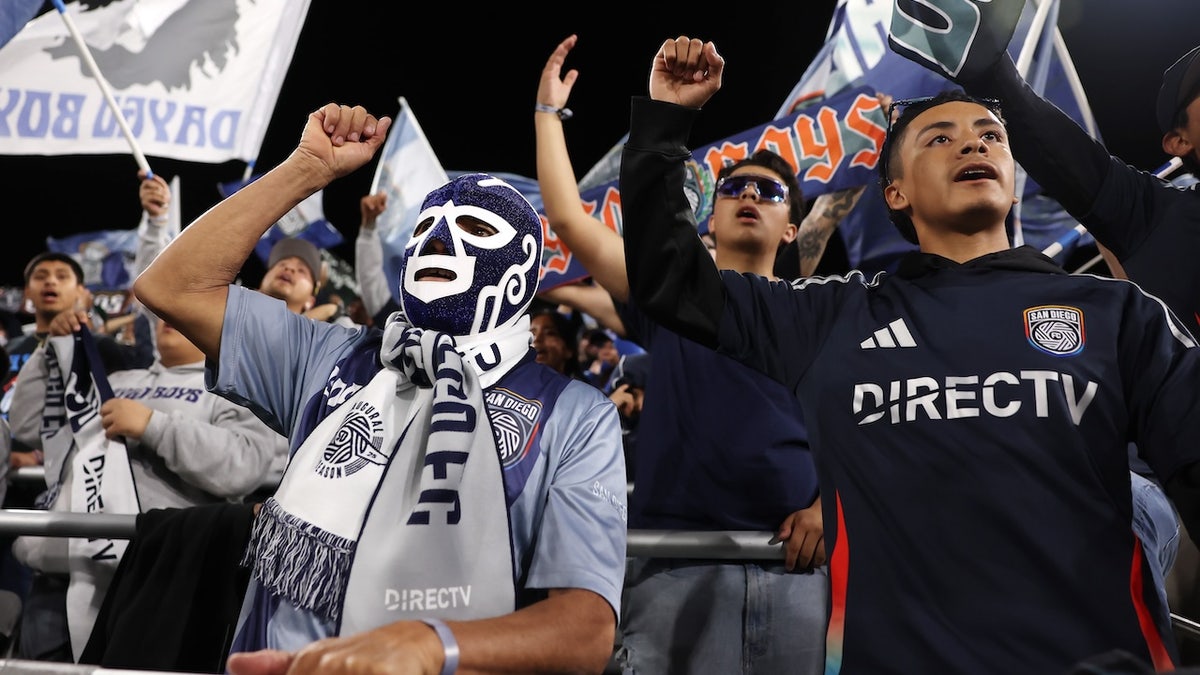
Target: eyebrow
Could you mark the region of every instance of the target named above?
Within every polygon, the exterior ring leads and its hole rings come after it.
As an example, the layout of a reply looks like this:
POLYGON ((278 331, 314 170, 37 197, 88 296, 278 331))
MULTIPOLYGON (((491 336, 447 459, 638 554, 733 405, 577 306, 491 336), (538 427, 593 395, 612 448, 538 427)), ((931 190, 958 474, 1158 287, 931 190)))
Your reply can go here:
MULTIPOLYGON (((952 128, 955 124, 950 121, 938 121, 929 124, 922 128, 916 133, 915 137, 919 137, 931 130, 936 130, 952 128)), ((971 126, 976 129, 987 127, 992 127, 1003 128, 1003 124, 991 117, 982 117, 975 120, 971 126)))

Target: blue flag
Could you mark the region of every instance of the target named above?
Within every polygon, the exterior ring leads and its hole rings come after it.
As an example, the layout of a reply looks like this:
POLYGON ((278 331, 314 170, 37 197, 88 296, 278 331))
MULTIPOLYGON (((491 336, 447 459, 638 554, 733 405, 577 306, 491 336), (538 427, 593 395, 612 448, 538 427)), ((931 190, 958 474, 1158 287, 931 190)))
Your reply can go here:
POLYGON ((0 4, 0 49, 9 42, 28 22, 34 18, 43 4, 41 0, 7 0, 0 4))
MULTIPOLYGON (((944 90, 960 87, 941 73, 955 72, 963 78, 986 63, 988 49, 994 59, 998 49, 1005 49, 1018 54, 1032 26, 1033 12, 1023 0, 999 0, 989 3, 939 1, 956 6, 955 12, 929 13, 939 0, 877 2, 872 0, 841 0, 833 15, 825 43, 783 103, 777 115, 807 109, 847 89, 868 87, 898 99, 933 95, 944 90), (976 47, 975 58, 948 58, 946 48, 927 49, 923 52, 944 57, 948 62, 935 72, 904 57, 889 46, 888 37, 893 25, 893 8, 900 4, 907 9, 897 23, 910 27, 917 19, 938 26, 974 12, 973 7, 998 14, 986 18, 1000 31, 982 35, 980 30, 956 44, 976 47)), ((901 256, 916 247, 903 239, 890 222, 874 175, 854 209, 842 220, 838 230, 845 244, 850 266, 868 273, 893 269, 901 256)), ((1031 72, 1045 75, 1038 91, 1091 132, 1095 129, 1084 95, 1074 83, 1069 56, 1052 46, 1035 51, 1031 72)), ((1041 250, 1060 238, 1070 238, 1075 222, 1057 203, 1045 197, 1034 181, 1026 180, 1022 194, 1020 220, 1013 234, 1041 250)), ((1087 236, 1071 240, 1063 249, 1063 255, 1091 241, 1087 236)), ((1054 34, 1053 21, 1042 35, 1045 45, 1054 34)), ((907 43, 915 42, 911 30, 903 31, 907 43)))

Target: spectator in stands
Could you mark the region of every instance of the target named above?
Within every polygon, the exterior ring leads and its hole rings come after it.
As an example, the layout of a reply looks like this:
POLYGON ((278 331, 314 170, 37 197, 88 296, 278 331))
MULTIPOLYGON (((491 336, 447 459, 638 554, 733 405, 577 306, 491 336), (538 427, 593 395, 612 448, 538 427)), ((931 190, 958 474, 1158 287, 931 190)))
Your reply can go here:
POLYGON ((576 315, 568 316, 555 307, 536 301, 530 313, 530 323, 533 347, 536 353, 536 360, 573 379, 583 379, 576 353, 581 322, 576 315))
POLYGON ((384 270, 383 247, 377 227, 377 220, 387 207, 387 193, 381 191, 360 197, 360 225, 355 242, 355 273, 362 300, 364 313, 371 319, 363 325, 384 325, 388 317, 399 308, 384 270))
MULTIPOLYGON (((1128 279, 1163 300, 1194 334, 1200 327, 1200 267, 1195 264, 1196 253, 1200 253, 1200 192, 1196 188, 1181 190, 1148 173, 1132 167, 1110 153, 1051 102, 1037 94, 1023 81, 1005 47, 1011 38, 1011 31, 1005 39, 996 39, 993 53, 979 46, 970 53, 980 61, 956 80, 972 95, 1001 99, 1012 141, 1013 154, 1027 174, 1086 227, 1098 243, 1115 276, 1128 279)), ((1162 149, 1194 168, 1200 153, 1200 46, 1185 54, 1164 72, 1156 106, 1156 118, 1163 134, 1162 149)), ((1155 584, 1166 601, 1166 578, 1173 565, 1179 545, 1178 519, 1159 481, 1135 445, 1130 445, 1130 462, 1134 475, 1135 530, 1151 554, 1155 584)), ((988 23, 986 13, 982 31, 999 32, 1003 27, 988 23)))
MULTIPOLYGON (((648 673, 823 672, 827 582, 817 482, 798 405, 786 389, 772 379, 652 323, 629 296, 621 237, 584 211, 566 147, 563 120, 552 111, 565 107, 578 72, 561 69, 577 38, 572 35, 560 43, 546 62, 537 92, 535 120, 539 185, 549 226, 617 304, 628 336, 647 349, 651 360, 632 473, 637 478, 631 498, 630 527, 639 529, 767 531, 776 533, 785 551, 779 562, 697 559, 632 558, 626 573, 618 660, 627 671, 648 673)), ((791 165, 766 149, 720 170, 710 229, 715 235, 717 264, 723 268, 770 277, 778 248, 795 237, 806 206, 791 165)))
POLYGON ((1200 433, 1200 353, 1193 338, 1157 300, 1129 282, 1069 274, 1031 247, 1009 248, 1004 220, 1015 201, 1015 167, 1003 121, 991 105, 957 92, 906 105, 887 135, 879 168, 884 197, 902 230, 914 232, 922 250, 908 255, 896 273, 868 281, 858 274, 790 285, 718 270, 696 238, 684 186, 687 134, 697 113, 720 87, 725 63, 712 43, 684 36, 666 40, 653 59, 648 97, 634 97, 620 176, 630 293, 656 321, 769 375, 801 401, 813 442, 825 505, 825 540, 831 563, 831 624, 827 644, 828 668, 849 674, 890 671, 992 673, 1059 672, 1097 653, 1118 648, 1170 671, 1177 660, 1169 613, 1145 579, 1152 573, 1133 528, 1126 440, 1132 438, 1183 508, 1182 519, 1194 533, 1200 530, 1200 450, 1192 440, 1200 433))
POLYGON ((382 144, 391 119, 378 120, 361 108, 328 104, 310 115, 298 146, 284 162, 203 214, 138 279, 134 289, 145 304, 192 338, 208 356, 213 390, 247 404, 288 432, 295 449, 279 489, 257 514, 249 553, 254 573, 228 664, 229 672, 266 674, 386 664, 397 671, 443 672, 497 670, 600 673, 610 658, 625 552, 624 473, 616 408, 597 391, 535 363, 526 309, 536 293, 542 249, 541 221, 529 203, 508 183, 486 174, 466 174, 428 193, 401 266, 401 311, 380 330, 315 323, 234 284, 234 272, 281 212, 371 160, 382 144), (437 607, 422 605, 426 588, 445 590, 437 607))
MULTIPOLYGON (((268 481, 273 463, 287 454, 287 441, 247 409, 205 390, 203 352, 165 321, 156 321, 157 360, 150 368, 121 370, 108 375, 114 396, 100 406, 100 421, 106 438, 124 438, 142 511, 228 501, 238 501, 268 481)), ((70 581, 67 565, 67 539, 59 537, 20 537, 14 546, 19 558, 36 572, 21 626, 18 657, 41 660, 74 661, 68 628, 66 596, 70 581)), ((61 396, 61 384, 51 387, 45 346, 31 354, 16 385, 10 418, 16 439, 39 448, 48 394, 61 396)), ((50 323, 49 335, 71 335, 89 322, 88 313, 67 309, 50 323)), ((52 510, 70 511, 71 481, 83 481, 85 476, 68 474, 68 484, 60 486, 52 510)))
POLYGON ((617 407, 621 421, 623 446, 628 480, 632 483, 634 479, 633 469, 637 438, 638 425, 644 407, 645 395, 650 368, 650 353, 623 355, 613 375, 612 388, 609 397, 617 407))

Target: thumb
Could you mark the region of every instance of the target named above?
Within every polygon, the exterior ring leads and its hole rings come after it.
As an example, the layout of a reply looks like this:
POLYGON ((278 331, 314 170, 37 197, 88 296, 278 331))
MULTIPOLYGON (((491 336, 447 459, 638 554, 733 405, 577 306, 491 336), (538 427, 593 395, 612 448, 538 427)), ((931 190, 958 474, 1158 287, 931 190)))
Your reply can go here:
POLYGON ((284 675, 293 660, 292 654, 283 651, 266 649, 254 652, 246 652, 231 654, 227 660, 226 669, 232 675, 284 675))

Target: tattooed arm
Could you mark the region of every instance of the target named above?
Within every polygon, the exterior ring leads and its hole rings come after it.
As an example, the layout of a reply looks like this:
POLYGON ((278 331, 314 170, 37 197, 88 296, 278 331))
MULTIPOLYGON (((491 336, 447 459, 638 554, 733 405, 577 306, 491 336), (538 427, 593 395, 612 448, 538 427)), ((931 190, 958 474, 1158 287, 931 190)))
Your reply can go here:
POLYGON ((799 277, 812 275, 825 251, 828 241, 838 224, 855 205, 866 186, 858 186, 820 195, 815 199, 812 207, 800 226, 795 242, 797 248, 799 264, 799 277))

